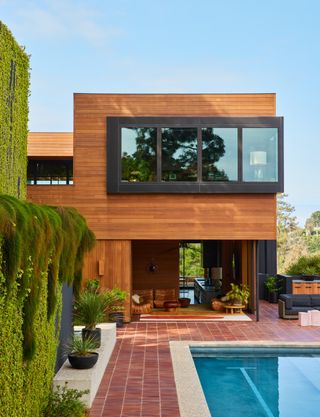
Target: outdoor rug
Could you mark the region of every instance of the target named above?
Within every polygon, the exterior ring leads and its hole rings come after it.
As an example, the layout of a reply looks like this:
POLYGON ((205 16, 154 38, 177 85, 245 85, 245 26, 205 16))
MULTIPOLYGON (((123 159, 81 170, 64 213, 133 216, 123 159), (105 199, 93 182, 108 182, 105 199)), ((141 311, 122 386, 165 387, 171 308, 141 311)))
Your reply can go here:
POLYGON ((187 314, 179 315, 167 315, 145 314, 141 314, 140 317, 140 322, 197 322, 228 321, 252 321, 250 317, 245 314, 229 314, 225 315, 221 314, 217 315, 185 315, 187 314))

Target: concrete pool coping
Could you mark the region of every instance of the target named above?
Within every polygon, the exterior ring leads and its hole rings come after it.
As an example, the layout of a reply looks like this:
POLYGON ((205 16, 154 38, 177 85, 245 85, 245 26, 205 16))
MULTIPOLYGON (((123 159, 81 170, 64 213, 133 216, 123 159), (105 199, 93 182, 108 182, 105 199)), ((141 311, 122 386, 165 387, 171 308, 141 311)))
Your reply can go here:
POLYGON ((320 348, 320 342, 295 342, 261 341, 232 341, 228 342, 222 341, 199 342, 191 341, 170 341, 169 343, 178 400, 181 417, 211 417, 211 416, 199 378, 196 370, 190 348, 198 348, 219 347, 223 348, 238 347, 267 347, 284 348, 288 347, 301 348, 320 348))

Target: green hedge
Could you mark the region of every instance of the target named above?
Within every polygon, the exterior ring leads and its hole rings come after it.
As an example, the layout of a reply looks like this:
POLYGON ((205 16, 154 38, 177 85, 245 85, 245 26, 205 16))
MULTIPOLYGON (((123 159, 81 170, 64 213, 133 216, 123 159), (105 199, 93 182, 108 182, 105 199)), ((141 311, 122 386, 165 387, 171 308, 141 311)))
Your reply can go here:
POLYGON ((303 256, 297 259, 297 261, 290 265, 291 266, 287 269, 286 273, 292 275, 319 275, 320 273, 320 254, 314 254, 316 255, 308 256, 303 256))
POLYGON ((40 417, 47 403, 51 389, 58 341, 58 332, 55 325, 57 313, 60 317, 61 305, 61 286, 63 282, 73 282, 77 288, 81 281, 82 260, 85 252, 92 248, 95 241, 94 236, 88 228, 84 219, 75 209, 57 208, 26 203, 9 196, 0 196, 0 388, 0 417, 40 417))
POLYGON ((29 69, 29 58, 22 47, 17 43, 8 28, 0 21, 0 193, 8 194, 21 198, 26 198, 27 144, 28 122, 29 69))

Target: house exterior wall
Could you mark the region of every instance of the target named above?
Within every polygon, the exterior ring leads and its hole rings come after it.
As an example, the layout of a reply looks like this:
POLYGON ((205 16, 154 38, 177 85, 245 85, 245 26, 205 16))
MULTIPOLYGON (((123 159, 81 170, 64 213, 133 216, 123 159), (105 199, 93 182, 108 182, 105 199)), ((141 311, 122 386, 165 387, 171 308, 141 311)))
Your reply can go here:
POLYGON ((275 116, 275 94, 229 94, 195 95, 138 95, 74 94, 74 185, 69 187, 57 186, 28 186, 28 198, 35 202, 72 206, 76 207, 85 217, 98 239, 116 240, 139 239, 276 239, 276 194, 202 194, 198 195, 190 194, 159 194, 155 195, 145 194, 133 195, 123 194, 113 195, 106 192, 106 116, 259 116, 275 116))
MULTIPOLYGON (((107 133, 106 118, 114 116, 239 116, 243 117, 264 116, 276 116, 275 94, 197 94, 193 95, 171 94, 122 94, 74 94, 74 132, 73 151, 74 185, 66 186, 28 186, 28 199, 34 202, 55 205, 74 206, 86 219, 89 226, 95 233, 98 240, 97 246, 86 258, 84 269, 84 278, 92 278, 99 275, 99 262, 104 265, 101 280, 103 287, 117 286, 131 293, 132 285, 132 240, 207 240, 211 239, 252 241, 257 240, 276 240, 276 194, 270 194, 107 194, 106 183, 106 149, 107 133)), ((130 300, 126 306, 126 318, 130 320, 130 300)))

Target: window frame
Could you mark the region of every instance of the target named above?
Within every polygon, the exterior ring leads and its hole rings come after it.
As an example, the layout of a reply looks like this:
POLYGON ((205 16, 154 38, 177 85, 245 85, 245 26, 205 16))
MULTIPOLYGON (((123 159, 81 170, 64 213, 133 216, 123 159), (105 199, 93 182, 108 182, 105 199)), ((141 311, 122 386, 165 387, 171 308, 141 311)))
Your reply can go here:
POLYGON ((73 173, 73 158, 62 158, 54 157, 50 158, 36 157, 28 157, 28 165, 32 164, 41 163, 46 163, 53 164, 57 162, 65 164, 66 172, 66 183, 52 184, 53 175, 47 177, 50 182, 49 184, 42 184, 38 182, 41 176, 38 174, 37 169, 34 170, 32 179, 33 183, 29 183, 28 171, 27 174, 27 186, 48 186, 52 187, 61 186, 74 186, 73 173))
POLYGON ((106 141, 107 147, 107 193, 224 193, 272 193, 283 192, 284 188, 283 167, 283 117, 107 117, 106 141), (198 180, 194 182, 186 182, 180 181, 165 182, 161 181, 161 128, 168 127, 186 128, 191 127, 198 129, 198 180), (143 128, 141 127, 157 128, 157 182, 134 182, 130 183, 121 181, 121 128, 143 128), (278 182, 243 182, 242 137, 242 128, 278 128, 278 182), (202 181, 202 131, 203 127, 222 128, 238 128, 238 181, 202 181))

